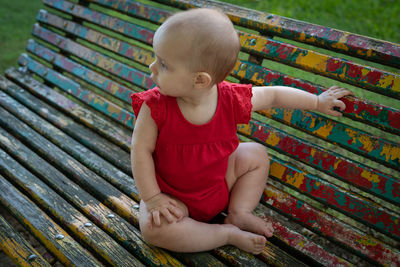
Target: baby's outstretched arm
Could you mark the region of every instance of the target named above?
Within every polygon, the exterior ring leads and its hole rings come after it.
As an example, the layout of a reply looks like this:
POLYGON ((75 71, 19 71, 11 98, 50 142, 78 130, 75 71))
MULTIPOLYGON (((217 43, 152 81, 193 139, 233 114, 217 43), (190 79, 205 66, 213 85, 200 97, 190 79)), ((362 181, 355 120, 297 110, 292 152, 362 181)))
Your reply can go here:
POLYGON ((161 192, 156 180, 154 164, 152 155, 154 151, 157 138, 157 125, 151 117, 151 112, 148 106, 144 103, 143 103, 136 121, 134 131, 132 136, 131 153, 132 172, 141 198, 146 204, 148 211, 151 215, 151 225, 161 226, 161 215, 170 223, 182 219, 183 213, 178 207, 176 201, 167 195, 162 193, 161 192))
POLYGON ((331 87, 326 91, 317 96, 317 95, 312 94, 295 88, 283 86, 271 86, 267 87, 253 87, 253 93, 252 102, 253 106, 252 110, 254 111, 276 107, 279 108, 288 108, 306 110, 314 110, 322 112, 329 115, 340 116, 343 114, 333 108, 338 107, 342 112, 345 108, 345 104, 338 99, 344 96, 354 94, 350 91, 336 86, 331 87))

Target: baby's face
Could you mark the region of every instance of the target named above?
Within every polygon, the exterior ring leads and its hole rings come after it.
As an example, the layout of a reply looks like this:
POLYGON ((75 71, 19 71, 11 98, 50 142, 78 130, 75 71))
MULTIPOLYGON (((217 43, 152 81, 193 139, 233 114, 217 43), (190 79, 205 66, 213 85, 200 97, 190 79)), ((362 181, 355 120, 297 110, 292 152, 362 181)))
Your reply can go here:
POLYGON ((160 93, 175 97, 183 97, 187 95, 193 87, 194 77, 195 73, 192 72, 189 67, 190 57, 190 48, 185 41, 178 37, 177 34, 170 32, 167 34, 162 30, 156 32, 153 42, 153 46, 156 59, 149 67, 152 72, 151 77, 158 87, 159 87, 160 93))

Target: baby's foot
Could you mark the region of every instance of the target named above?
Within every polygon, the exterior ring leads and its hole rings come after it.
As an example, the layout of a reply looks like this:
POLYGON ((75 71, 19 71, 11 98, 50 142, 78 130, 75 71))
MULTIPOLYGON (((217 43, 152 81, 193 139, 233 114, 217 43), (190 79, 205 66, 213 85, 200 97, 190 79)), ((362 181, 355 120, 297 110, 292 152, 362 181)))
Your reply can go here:
POLYGON ((265 246, 266 239, 264 236, 255 234, 245 231, 241 230, 237 227, 233 225, 226 224, 226 226, 230 228, 229 243, 230 244, 235 246, 243 250, 253 254, 257 254, 261 253, 265 246))
POLYGON ((272 226, 271 222, 267 222, 251 213, 252 212, 243 212, 241 213, 229 213, 225 220, 225 223, 232 224, 240 228, 241 230, 248 231, 258 234, 263 235, 267 237, 271 237, 273 234, 274 230, 272 226))

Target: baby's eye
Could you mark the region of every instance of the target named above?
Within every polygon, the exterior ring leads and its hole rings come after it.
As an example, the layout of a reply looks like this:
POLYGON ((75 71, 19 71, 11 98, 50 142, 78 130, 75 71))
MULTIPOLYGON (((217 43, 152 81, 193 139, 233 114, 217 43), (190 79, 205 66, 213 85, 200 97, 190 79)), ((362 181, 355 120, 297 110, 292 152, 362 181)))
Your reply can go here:
POLYGON ((167 67, 163 61, 161 61, 160 64, 161 68, 166 69, 167 67))

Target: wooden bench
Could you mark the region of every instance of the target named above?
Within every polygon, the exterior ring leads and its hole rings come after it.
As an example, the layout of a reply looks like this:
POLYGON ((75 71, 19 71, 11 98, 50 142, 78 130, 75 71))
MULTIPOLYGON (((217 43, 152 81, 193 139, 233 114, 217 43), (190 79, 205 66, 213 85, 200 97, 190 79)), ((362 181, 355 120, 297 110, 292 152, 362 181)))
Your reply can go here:
MULTIPOLYGON (((49 10, 40 10, 27 47, 27 53, 20 56, 18 69, 10 67, 0 81, 0 204, 27 229, 61 264, 83 266, 111 265, 116 266, 178 266, 182 265, 211 266, 303 266, 308 265, 339 266, 400 266, 400 75, 400 45, 210 0, 107 1, 103 0, 80 1, 43 0, 49 10), (158 25, 176 10, 196 7, 216 8, 226 12, 238 28, 242 49, 239 60, 228 80, 259 85, 287 85, 318 94, 331 85, 340 85, 354 91, 357 96, 344 98, 347 107, 342 118, 330 118, 313 112, 277 109, 254 113, 250 124, 238 126, 238 134, 242 141, 252 140, 266 145, 271 155, 270 178, 255 214, 273 221, 275 235, 267 241, 263 254, 253 256, 229 245, 206 253, 180 254, 162 250, 145 243, 138 228, 138 193, 131 175, 129 151, 134 119, 129 97, 133 92, 145 90, 154 86, 147 67, 154 59, 151 47, 153 34, 158 25)), ((0 247, 20 266, 43 266, 47 262, 0 216, 0 247)))

